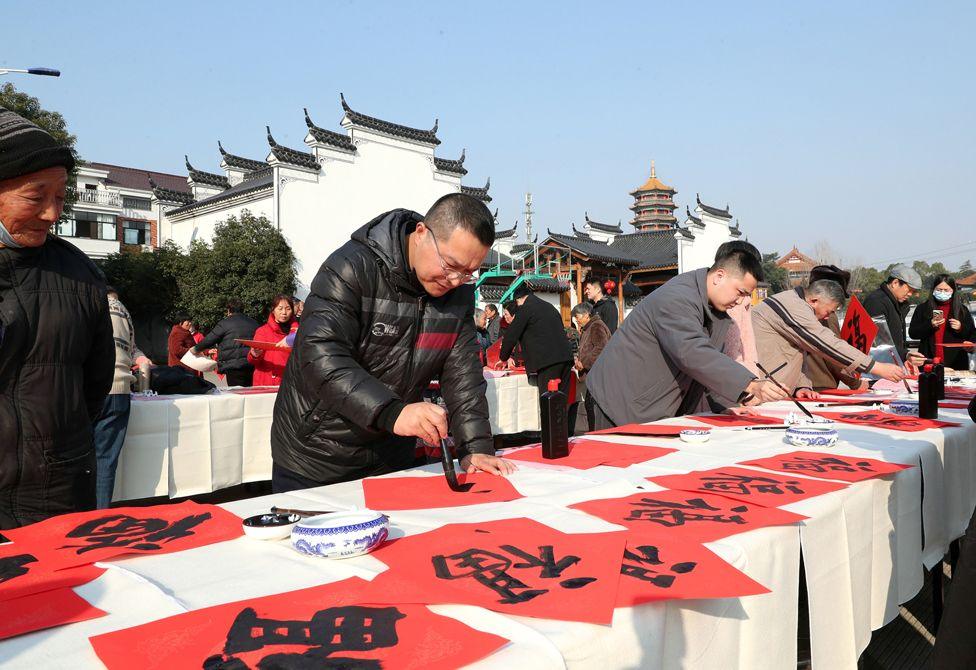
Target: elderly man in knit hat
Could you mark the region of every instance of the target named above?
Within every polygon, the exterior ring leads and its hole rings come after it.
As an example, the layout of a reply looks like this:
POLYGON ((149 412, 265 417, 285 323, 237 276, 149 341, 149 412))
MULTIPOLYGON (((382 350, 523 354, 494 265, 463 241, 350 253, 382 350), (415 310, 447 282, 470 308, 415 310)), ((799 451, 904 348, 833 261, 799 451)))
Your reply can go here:
POLYGON ((37 126, 18 115, 0 108, 0 530, 26 525, 57 514, 95 508, 96 467, 92 423, 98 417, 113 380, 115 354, 105 286, 101 273, 80 250, 48 232, 61 216, 68 173, 74 163, 70 151, 37 126))

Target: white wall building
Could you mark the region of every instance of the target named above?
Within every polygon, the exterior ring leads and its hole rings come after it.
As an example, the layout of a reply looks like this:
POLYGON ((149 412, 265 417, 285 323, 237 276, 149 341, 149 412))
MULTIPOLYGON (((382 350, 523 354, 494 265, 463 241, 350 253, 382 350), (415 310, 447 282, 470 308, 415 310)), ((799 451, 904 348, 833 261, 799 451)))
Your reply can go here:
POLYGON ((712 265, 717 248, 725 242, 740 238, 741 234, 738 223, 732 224, 733 218, 728 205, 723 210, 704 204, 696 193, 696 207, 693 214, 690 209, 686 208, 687 217, 684 223, 684 230, 690 233, 691 237, 679 231, 675 234, 678 247, 678 274, 712 265))
POLYGON ((178 195, 160 188, 155 191, 153 203, 165 212, 160 226, 162 240, 171 239, 184 247, 195 239, 210 240, 217 223, 246 209, 256 215, 264 215, 283 233, 297 256, 298 292, 303 296, 320 265, 330 253, 349 240, 354 231, 380 213, 399 207, 425 212, 436 199, 448 193, 465 192, 488 203, 490 182, 482 188, 462 187, 461 180, 466 173, 464 151, 456 161, 436 157, 438 121, 428 130, 412 128, 374 118, 352 110, 341 96, 343 115, 340 124, 345 132, 336 132, 315 125, 306 110, 305 120, 308 131, 304 141, 307 151, 278 145, 267 127, 268 154, 263 162, 230 154, 219 144, 224 176, 195 170, 188 165, 192 202, 179 202, 178 195))

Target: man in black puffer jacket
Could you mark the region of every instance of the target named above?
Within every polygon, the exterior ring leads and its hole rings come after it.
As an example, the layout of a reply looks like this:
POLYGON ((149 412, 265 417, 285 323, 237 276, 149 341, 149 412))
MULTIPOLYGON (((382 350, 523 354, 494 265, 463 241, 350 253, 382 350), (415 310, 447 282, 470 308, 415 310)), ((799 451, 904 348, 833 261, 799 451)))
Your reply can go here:
POLYGON ((279 492, 351 480, 410 467, 418 437, 435 444, 451 430, 464 471, 511 472, 515 466, 494 456, 483 374, 474 330, 472 273, 479 268, 494 239, 493 217, 483 203, 462 193, 441 197, 424 217, 403 208, 384 213, 355 232, 352 239, 329 256, 314 278, 276 401, 272 428, 273 490, 279 492), (448 411, 420 399, 433 378, 438 378, 448 411))
POLYGON ((70 150, 57 144, 51 136, 23 118, 0 108, 0 530, 18 527, 62 513, 95 509, 96 467, 92 423, 98 416, 114 379, 115 349, 104 281, 100 272, 80 250, 47 232, 61 216, 68 172, 74 164, 70 150))
POLYGON ((254 369, 252 364, 247 359, 248 347, 237 342, 238 339, 252 339, 259 325, 255 320, 243 314, 243 305, 239 299, 229 299, 226 304, 226 316, 191 350, 197 354, 217 346, 218 371, 226 376, 228 386, 251 387, 254 369))

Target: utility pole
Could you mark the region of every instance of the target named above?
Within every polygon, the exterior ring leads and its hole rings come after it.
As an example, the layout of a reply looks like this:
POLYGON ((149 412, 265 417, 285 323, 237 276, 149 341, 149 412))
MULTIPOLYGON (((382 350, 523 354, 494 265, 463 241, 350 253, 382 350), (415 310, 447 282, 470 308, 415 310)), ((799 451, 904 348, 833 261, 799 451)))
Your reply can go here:
POLYGON ((525 222, 526 242, 530 244, 533 243, 532 236, 532 216, 533 212, 532 207, 532 194, 528 191, 525 195, 525 209, 523 213, 525 222))

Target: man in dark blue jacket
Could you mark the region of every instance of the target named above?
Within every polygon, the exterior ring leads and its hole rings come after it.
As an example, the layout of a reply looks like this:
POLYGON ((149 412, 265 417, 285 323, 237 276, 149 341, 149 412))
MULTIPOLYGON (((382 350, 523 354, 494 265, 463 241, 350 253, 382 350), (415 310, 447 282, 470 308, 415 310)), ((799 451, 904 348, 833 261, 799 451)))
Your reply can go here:
POLYGON ((192 350, 196 355, 216 346, 218 353, 218 371, 225 374, 228 386, 251 387, 254 369, 252 364, 247 360, 248 347, 237 342, 240 339, 252 339, 259 325, 255 320, 243 314, 243 305, 240 300, 231 298, 226 304, 226 315, 192 350))

